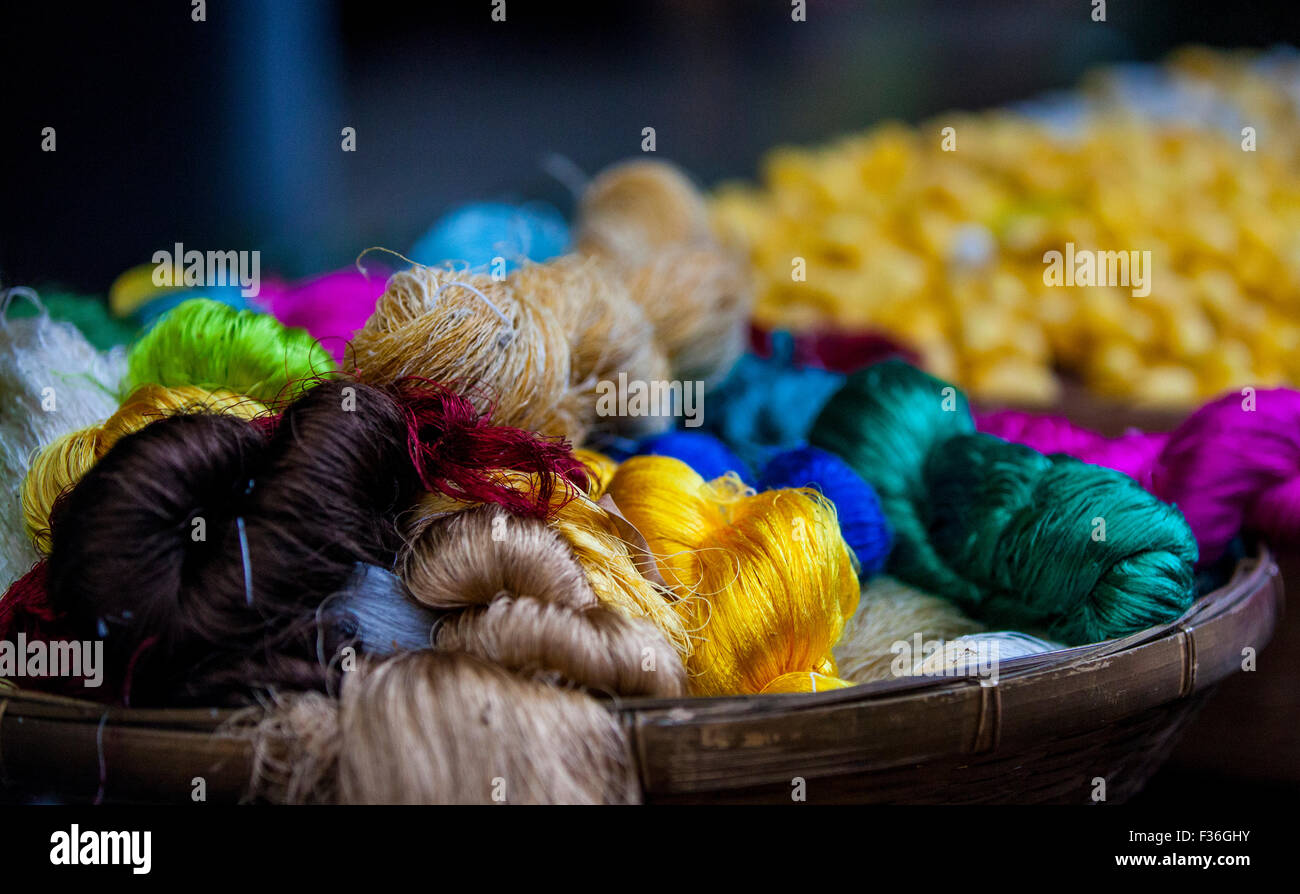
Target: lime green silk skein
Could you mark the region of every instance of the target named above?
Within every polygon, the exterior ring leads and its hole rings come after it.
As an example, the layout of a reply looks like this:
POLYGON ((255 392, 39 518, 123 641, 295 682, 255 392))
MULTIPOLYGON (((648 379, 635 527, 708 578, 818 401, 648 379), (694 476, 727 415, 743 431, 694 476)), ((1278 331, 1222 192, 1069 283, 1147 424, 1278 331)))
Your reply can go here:
POLYGON ((1127 475, 1060 455, 1049 456, 975 431, 966 398, 955 387, 900 361, 889 361, 855 372, 824 408, 811 433, 812 443, 841 454, 875 489, 896 534, 888 572, 907 583, 948 598, 975 617, 994 625, 1042 630, 1071 646, 1121 636, 1175 619, 1189 607, 1195 596, 1196 541, 1180 511, 1150 495, 1127 475))
POLYGON ((238 310, 219 302, 198 298, 185 301, 165 314, 129 351, 124 395, 143 383, 174 387, 191 385, 209 389, 223 388, 264 402, 295 398, 322 376, 337 369, 328 352, 305 330, 287 327, 270 315, 249 310, 238 310))

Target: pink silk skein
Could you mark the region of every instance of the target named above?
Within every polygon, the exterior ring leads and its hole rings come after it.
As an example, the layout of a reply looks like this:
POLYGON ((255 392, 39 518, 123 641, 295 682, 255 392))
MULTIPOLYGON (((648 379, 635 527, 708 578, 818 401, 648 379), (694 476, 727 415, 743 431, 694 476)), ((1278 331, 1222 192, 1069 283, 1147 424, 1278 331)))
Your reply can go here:
POLYGON ((344 359, 346 344, 355 332, 364 327, 385 287, 387 270, 371 270, 368 276, 354 269, 344 269, 288 285, 276 284, 264 286, 258 304, 287 326, 305 328, 341 364, 344 359))
POLYGON ((1223 395, 1200 408, 1169 434, 1146 434, 1133 430, 1113 439, 1076 426, 1063 417, 1002 410, 976 417, 978 429, 1034 448, 1045 453, 1060 452, 1126 473, 1164 501, 1178 505, 1196 535, 1203 563, 1216 561, 1243 528, 1260 533, 1276 546, 1289 547, 1300 545, 1300 392, 1279 388, 1223 395))

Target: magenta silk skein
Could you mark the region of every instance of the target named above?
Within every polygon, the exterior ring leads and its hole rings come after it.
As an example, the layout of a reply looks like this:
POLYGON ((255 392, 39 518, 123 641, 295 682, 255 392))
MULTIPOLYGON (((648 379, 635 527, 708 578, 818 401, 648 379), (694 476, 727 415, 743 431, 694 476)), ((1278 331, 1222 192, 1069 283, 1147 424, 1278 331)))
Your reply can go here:
POLYGON ((1198 539, 1202 565, 1218 560, 1241 529, 1258 532, 1276 546, 1300 546, 1300 392, 1279 388, 1226 394, 1202 406, 1169 434, 1145 434, 1133 430, 1113 439, 1077 426, 1062 417, 1005 410, 976 416, 979 430, 1035 448, 1044 453, 1060 452, 1126 473, 1164 501, 1178 505, 1198 539))

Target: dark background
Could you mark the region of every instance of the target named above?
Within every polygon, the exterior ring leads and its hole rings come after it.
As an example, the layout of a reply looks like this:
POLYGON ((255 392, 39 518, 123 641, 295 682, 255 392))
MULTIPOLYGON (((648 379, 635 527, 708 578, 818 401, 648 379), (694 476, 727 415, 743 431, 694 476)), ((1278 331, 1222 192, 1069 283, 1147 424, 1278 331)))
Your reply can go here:
MULTIPOLYGON (((655 126, 660 156, 679 161, 705 185, 726 177, 752 177, 762 152, 782 142, 813 143, 890 118, 914 122, 948 109, 996 105, 1073 84, 1088 67, 1109 62, 1155 60, 1184 43, 1252 47, 1300 43, 1300 3, 1205 0, 1110 0, 1106 24, 1092 23, 1090 0, 810 0, 807 23, 791 22, 789 0, 672 0, 590 3, 507 0, 507 22, 491 22, 491 0, 420 4, 390 0, 209 0, 206 23, 192 22, 190 0, 79 3, 35 0, 0 7, 0 285, 54 282, 101 294, 119 273, 178 241, 199 249, 261 249, 264 272, 303 275, 350 264, 361 248, 377 243, 405 251, 437 216, 457 203, 484 198, 546 198, 568 211, 567 191, 540 164, 556 152, 587 172, 640 151, 641 128, 655 126), (40 152, 41 127, 57 128, 58 152, 40 152), (358 152, 340 152, 340 129, 357 128, 358 152)), ((1274 751, 1246 736, 1237 749, 1258 759, 1222 762, 1223 738, 1250 727, 1250 717, 1232 715, 1214 729, 1195 732, 1139 801, 1149 804, 1223 804, 1247 798, 1293 802, 1296 783, 1279 786, 1274 751)), ((1227 693, 1205 713, 1258 710, 1255 703, 1227 693)))
POLYGON ((892 117, 913 122, 949 108, 979 108, 1074 84, 1087 67, 1110 61, 1156 59, 1183 43, 1257 47, 1300 42, 1298 4, 1176 0, 1111 0, 1104 25, 1090 21, 1090 0, 808 0, 808 21, 792 23, 789 0, 672 0, 590 3, 507 0, 507 22, 491 22, 492 0, 421 4, 383 0, 209 0, 206 22, 192 22, 190 0, 128 3, 29 3, 0 12, 3 58, 0 187, 0 284, 57 282, 102 293, 117 274, 178 241, 199 249, 261 249, 263 273, 306 274, 350 264, 360 249, 377 243, 404 251, 442 211, 473 198, 545 198, 567 211, 568 193, 540 165, 549 152, 565 156, 586 172, 640 151, 641 128, 655 126, 659 155, 681 163, 706 185, 724 177, 752 177, 763 150, 784 142, 814 143, 892 117), (47 125, 57 129, 57 152, 40 152, 40 131, 47 125), (340 151, 342 127, 357 128, 357 152, 340 151))

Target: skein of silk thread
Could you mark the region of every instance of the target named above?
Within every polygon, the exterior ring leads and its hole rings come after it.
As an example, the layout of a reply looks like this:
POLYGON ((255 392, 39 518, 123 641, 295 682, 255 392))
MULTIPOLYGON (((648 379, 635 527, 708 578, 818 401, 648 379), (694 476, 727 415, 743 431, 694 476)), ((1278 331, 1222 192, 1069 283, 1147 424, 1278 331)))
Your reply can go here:
POLYGON ((897 535, 889 569, 897 578, 953 600, 978 617, 1015 628, 1041 625, 1050 636, 1071 645, 1125 635, 1175 618, 1188 608, 1195 595, 1196 542, 1180 512, 1149 495, 1127 476, 1060 455, 1049 457, 985 434, 976 434, 964 395, 951 386, 900 361, 887 361, 854 373, 821 412, 812 434, 812 443, 837 452, 873 486, 897 535), (1097 538, 1097 518, 1105 523, 1107 536, 1097 538))
POLYGON ((1300 393, 1286 388, 1253 390, 1249 396, 1230 392, 1202 406, 1168 434, 1132 432, 1111 439, 1070 423, 1065 417, 1005 411, 983 415, 978 419, 981 430, 1048 452, 1060 452, 1128 474, 1157 496, 1180 507, 1196 535, 1202 566, 1218 560, 1243 528, 1260 532, 1276 545, 1288 547, 1300 542, 1300 411, 1300 393))
POLYGON ((38 556, 24 528, 20 498, 12 485, 24 479, 32 456, 40 449, 65 434, 88 425, 111 414, 117 405, 115 396, 127 365, 121 348, 99 353, 71 323, 52 321, 34 291, 21 287, 8 289, 0 300, 0 388, 7 396, 5 408, 0 414, 0 475, 12 486, 0 500, 0 586, 8 586, 36 563, 38 556), (37 306, 38 316, 11 320, 7 312, 17 298, 27 300, 37 306))

